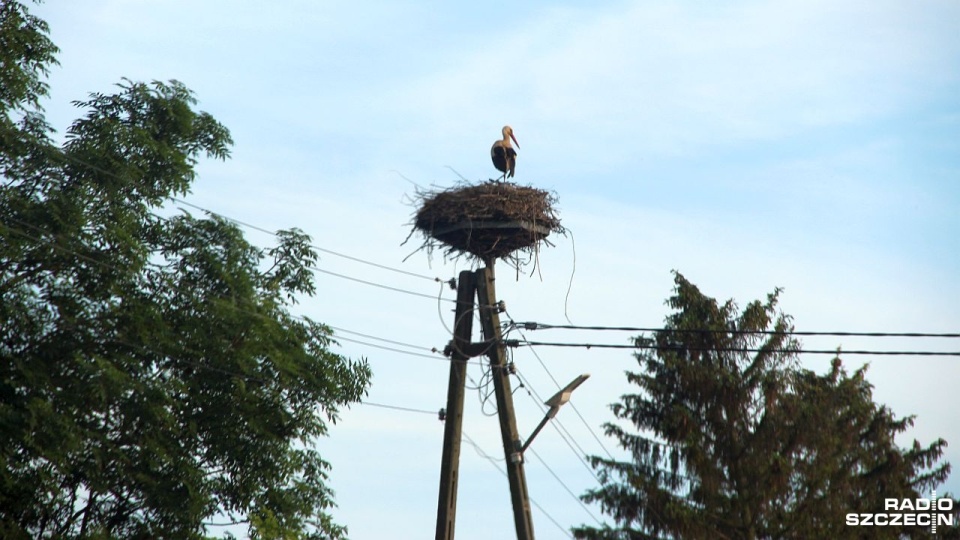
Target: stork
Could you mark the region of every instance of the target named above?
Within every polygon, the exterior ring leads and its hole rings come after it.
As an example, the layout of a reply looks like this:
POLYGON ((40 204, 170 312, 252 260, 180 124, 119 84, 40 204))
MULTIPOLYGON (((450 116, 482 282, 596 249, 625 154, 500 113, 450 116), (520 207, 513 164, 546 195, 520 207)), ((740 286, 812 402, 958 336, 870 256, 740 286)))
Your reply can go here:
POLYGON ((513 134, 513 129, 509 126, 503 126, 502 131, 503 139, 497 141, 492 145, 491 152, 491 157, 494 165, 500 172, 504 173, 501 179, 505 181, 507 177, 513 177, 515 171, 517 151, 511 146, 511 140, 519 146, 517 140, 513 134))

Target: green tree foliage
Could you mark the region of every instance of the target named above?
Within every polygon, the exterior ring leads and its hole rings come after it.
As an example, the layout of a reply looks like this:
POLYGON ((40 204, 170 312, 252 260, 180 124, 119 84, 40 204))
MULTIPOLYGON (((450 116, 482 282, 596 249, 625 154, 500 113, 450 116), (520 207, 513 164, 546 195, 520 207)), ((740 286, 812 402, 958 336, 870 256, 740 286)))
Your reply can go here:
MULTIPOLYGON (((800 367, 796 358, 801 345, 790 335, 792 320, 777 309, 779 290, 741 311, 732 300, 722 304, 706 296, 680 274, 675 274, 675 294, 666 302, 675 312, 667 317, 664 331, 636 339, 641 373, 627 372, 627 379, 639 392, 622 396, 611 408, 620 423, 607 423, 604 430, 631 456, 629 461, 591 457, 602 484, 584 495, 584 501, 599 503, 603 511, 614 519, 616 526, 575 528, 575 537, 583 539, 770 539, 927 537, 928 527, 847 527, 845 514, 883 512, 885 498, 924 498, 949 475, 950 464, 937 464, 947 443, 941 439, 925 447, 916 442, 908 448, 899 448, 894 439, 912 425, 913 417, 897 418, 889 409, 872 401, 872 387, 865 379, 866 365, 849 375, 837 357, 823 376, 800 367)), ((956 537, 957 528, 939 529, 939 535, 956 537)))
POLYGON ((342 538, 346 531, 330 519, 334 493, 326 485, 329 466, 312 447, 344 406, 361 398, 371 378, 368 365, 330 352, 331 330, 320 324, 293 316, 289 310, 298 295, 314 295, 311 268, 317 260, 306 235, 297 230, 281 231, 277 246, 264 250, 248 244, 238 228, 216 217, 200 218, 184 213, 163 219, 155 212, 171 198, 188 192, 198 157, 226 158, 231 141, 227 129, 205 113, 197 112, 191 91, 178 82, 146 84, 124 81, 114 95, 95 94, 77 104, 86 114, 69 127, 64 145, 53 144, 39 104, 47 89, 42 80, 56 53, 44 23, 17 2, 1 0, 0 21, 0 167, 4 176, 0 192, 0 536, 4 538, 204 538, 209 520, 246 523, 252 538, 342 538))

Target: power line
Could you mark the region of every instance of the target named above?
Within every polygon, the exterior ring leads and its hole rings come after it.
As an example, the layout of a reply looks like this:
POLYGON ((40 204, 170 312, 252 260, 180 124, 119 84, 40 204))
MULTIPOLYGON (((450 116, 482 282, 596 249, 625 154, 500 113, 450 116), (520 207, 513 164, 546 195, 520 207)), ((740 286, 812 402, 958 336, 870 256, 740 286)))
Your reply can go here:
MULTIPOLYGON (((315 267, 310 267, 311 271, 317 272, 387 290, 430 299, 434 299, 433 295, 407 290, 349 276, 315 267)), ((8 230, 19 233, 23 236, 29 239, 50 245, 56 249, 67 252, 104 267, 119 271, 119 268, 104 261, 97 260, 73 250, 66 248, 48 240, 31 235, 19 229, 14 228, 4 224, 0 224, 8 230)), ((33 225, 14 218, 8 217, 13 221, 42 233, 47 232, 33 225)), ((456 302, 448 299, 438 299, 438 303, 441 301, 456 302)), ((168 219, 152 214, 159 219, 169 221, 168 219)))
MULTIPOLYGON (((437 313, 441 324, 450 336, 454 336, 454 332, 446 323, 444 319, 441 304, 441 300, 450 300, 448 299, 443 299, 443 294, 445 287, 441 284, 436 298, 437 302, 437 313)), ((464 314, 465 317, 468 314, 473 314, 476 308, 475 303, 474 303, 473 307, 464 314)), ((455 320, 454 326, 458 325, 461 320, 455 320)), ((456 300, 452 301, 456 304, 456 300)))
POLYGON ((772 330, 706 329, 688 329, 645 327, 613 326, 556 325, 534 322, 511 322, 515 327, 527 330, 542 330, 561 329, 599 331, 622 331, 652 333, 675 333, 679 334, 698 333, 714 333, 718 334, 747 335, 826 336, 857 337, 894 337, 917 338, 960 338, 960 333, 899 332, 866 332, 844 331, 776 331, 772 330))
MULTIPOLYGON (((960 333, 894 332, 805 331, 791 331, 787 332, 758 330, 752 331, 731 329, 727 330, 703 329, 671 329, 647 327, 584 325, 558 325, 534 322, 515 323, 511 321, 513 325, 529 330, 554 329, 649 332, 694 333, 709 332, 735 334, 818 336, 866 337, 947 338, 960 338, 960 333)), ((314 249, 336 256, 378 268, 418 278, 444 283, 441 279, 385 265, 342 253, 319 246, 310 244, 314 249)), ((177 197, 170 196, 171 200, 245 227, 278 237, 276 232, 206 208, 177 197)), ((960 356, 960 352, 900 351, 864 351, 853 350, 844 352, 852 354, 901 355, 930 356, 960 356)), ((430 295, 389 286, 317 268, 312 269, 316 271, 349 280, 394 291, 433 299, 430 295)), ((63 158, 98 172, 118 179, 122 179, 119 175, 87 162, 67 153, 60 148, 51 147, 63 158)), ((650 348, 608 344, 568 344, 527 342, 532 345, 597 348, 650 348)), ((811 354, 835 354, 833 350, 805 350, 811 354)), ((745 349, 741 352, 760 352, 757 350, 745 349)))
MULTIPOLYGON (((947 338, 960 337, 960 334, 938 333, 844 332, 797 332, 700 330, 627 327, 589 327, 573 325, 543 325, 539 323, 515 323, 511 321, 513 328, 536 329, 552 328, 618 330, 685 333, 723 332, 732 333, 770 335, 840 336, 877 337, 928 337, 947 338)), ((678 347, 664 347, 653 345, 633 344, 538 342, 525 340, 504 340, 504 344, 509 347, 530 346, 546 346, 576 348, 636 349, 663 350, 678 349, 678 347)), ((858 350, 802 349, 796 352, 811 354, 830 354, 897 356, 960 356, 960 352, 944 351, 892 351, 858 350)), ((384 289, 438 301, 456 302, 453 300, 381 284, 317 268, 311 270, 384 289)), ((6 229, 33 240, 41 242, 107 268, 120 271, 116 266, 59 245, 50 240, 42 239, 8 225, 0 224, 6 229)), ((737 348, 684 348, 689 351, 707 351, 752 353, 768 351, 760 348, 737 348)), ((9 219, 43 233, 39 228, 15 218, 9 219)), ((534 352, 535 356, 546 369, 542 359, 534 352)), ((559 383, 548 370, 550 376, 559 387, 559 383)), ((794 352, 782 350, 773 352, 794 352)))
MULTIPOLYGON (((195 362, 177 358, 175 362, 196 367, 205 370, 235 377, 252 382, 258 382, 262 384, 270 384, 268 380, 258 376, 220 368, 201 362, 195 362)), ((407 412, 435 415, 439 413, 425 410, 366 401, 361 401, 360 404, 407 412)), ((147 347, 119 340, 110 340, 144 352, 167 356, 163 352, 147 347)), ((574 538, 547 512, 534 499, 530 498, 531 503, 535 505, 544 515, 569 537, 574 538)), ((505 475, 507 474, 499 468, 489 455, 483 452, 464 431, 464 436, 480 455, 486 458, 505 475)), ((105 264, 111 268, 116 269, 116 267, 81 254, 71 250, 66 249, 66 251, 86 259, 96 264, 105 264)), ((22 231, 0 224, 4 228, 38 241, 44 241, 22 231)), ((203 356, 199 352, 179 345, 179 349, 203 356)), ((231 524, 210 523, 209 526, 228 526, 231 524)), ((63 247, 51 244, 57 250, 63 247)), ((340 338, 349 341, 357 341, 347 338, 340 338)), ((430 358, 434 358, 427 355, 419 355, 430 358)), ((395 350, 399 352, 408 352, 406 351, 395 350)), ((365 345, 376 346, 372 344, 365 345)))
POLYGON ((381 408, 415 413, 426 414, 434 416, 438 415, 440 411, 432 411, 421 409, 399 406, 366 401, 361 401, 360 404, 381 408))
MULTIPOLYGON (((705 332, 735 334, 859 337, 960 338, 960 333, 894 332, 803 331, 791 331, 787 332, 756 330, 758 331, 699 329, 671 329, 648 327, 614 326, 558 325, 534 322, 515 323, 511 321, 513 325, 529 330, 558 329, 687 333, 701 333, 705 332)), ((444 283, 440 278, 428 276, 388 266, 341 253, 311 244, 312 247, 320 251, 379 268, 423 279, 444 283)), ((889 351, 849 350, 844 352, 850 355, 925 356, 960 356, 960 352, 918 351, 889 351)), ((278 236, 277 232, 213 211, 177 197, 169 197, 173 201, 202 211, 228 221, 274 236, 278 236)), ((310 268, 314 271, 384 289, 416 296, 433 299, 431 295, 390 286, 318 268, 310 268)), ((653 349, 658 347, 611 344, 579 344, 525 341, 527 345, 566 347, 632 349, 653 349)), ((120 179, 119 175, 86 162, 65 152, 59 148, 54 148, 63 158, 109 176, 120 179)), ((801 352, 812 354, 837 354, 835 350, 802 350, 801 352)), ((760 349, 710 349, 725 352, 760 352, 760 349)), ((80 253, 74 254, 92 260, 80 253)))
MULTIPOLYGON (((554 478, 562 485, 569 495, 575 499, 584 509, 598 524, 603 524, 570 489, 562 480, 546 463, 541 457, 534 452, 535 456, 554 478)), ((363 401, 359 404, 400 411, 437 416, 439 412, 416 408, 392 405, 367 401, 363 401)), ((501 468, 497 462, 498 460, 486 452, 463 430, 462 435, 466 442, 471 445, 479 456, 487 460, 506 477, 506 472, 501 468)), ((565 528, 531 497, 527 498, 553 523, 569 537, 573 538, 565 528)))
POLYGON ((394 352, 411 356, 426 358, 434 360, 448 361, 444 358, 425 354, 412 351, 408 351, 392 347, 371 343, 342 336, 335 336, 335 340, 340 341, 345 341, 383 350, 394 352))
MULTIPOLYGON (((587 454, 556 416, 551 422, 561 439, 570 449, 590 475, 596 480, 598 484, 602 485, 600 478, 593 469, 587 462, 585 458, 587 454)), ((517 369, 517 375, 520 379, 529 396, 535 403, 542 413, 547 414, 541 403, 543 400, 525 377, 517 369)))
POLYGON ((665 346, 638 344, 581 343, 549 342, 543 342, 520 340, 504 340, 503 344, 509 347, 532 346, 546 346, 571 348, 626 349, 663 350, 708 352, 758 353, 758 352, 838 355, 918 356, 937 356, 960 357, 960 351, 911 351, 901 350, 895 351, 824 349, 800 349, 796 350, 737 347, 714 347, 696 348, 677 346, 665 346))
MULTIPOLYGON (((419 297, 427 298, 433 300, 435 296, 427 294, 408 290, 381 284, 374 282, 353 277, 319 268, 314 267, 309 270, 356 282, 371 286, 419 297)), ((456 302, 452 300, 446 300, 450 302, 456 302)))
POLYGON ((586 505, 580 498, 576 496, 566 484, 547 464, 531 446, 527 451, 531 452, 534 456, 565 490, 570 496, 578 502, 581 507, 598 525, 602 525, 603 523, 586 505))
MULTIPOLYGON (((117 267, 108 263, 93 258, 29 234, 24 231, 0 223, 0 227, 39 242, 48 244, 55 249, 66 252, 107 268, 119 271, 117 267)), ((257 376, 219 368, 206 363, 194 362, 177 357, 176 362, 201 368, 209 371, 232 376, 263 384, 270 384, 267 380, 257 376)), ((347 341, 400 353, 432 359, 440 359, 434 356, 377 345, 337 335, 337 340, 347 341)), ((327 325, 330 328, 336 330, 413 348, 436 351, 425 347, 414 345, 327 325)), ((145 352, 166 356, 166 353, 141 345, 133 344, 123 340, 110 339, 111 342, 127 346, 145 352)), ((250 315, 267 318, 266 315, 241 308, 232 304, 224 304, 236 310, 250 315)), ((181 350, 202 356, 199 352, 179 345, 181 350)), ((290 314, 291 317, 308 322, 312 322, 307 317, 290 314)), ((19 220, 12 219, 21 224, 35 228, 19 220)), ((167 276, 161 273, 162 278, 167 276)))
MULTIPOLYGON (((492 457, 488 454, 475 442, 474 442, 465 431, 461 433, 466 442, 471 445, 480 456, 486 459, 502 474, 506 477, 507 474, 492 457)), ((542 513, 561 531, 569 538, 573 539, 574 538, 566 528, 565 528, 554 518, 538 503, 532 497, 528 497, 529 501, 542 513)))
MULTIPOLYGON (((313 270, 330 275, 390 290, 424 297, 432 299, 432 296, 405 290, 376 283, 317 268, 310 268, 313 270)), ((269 234, 276 235, 271 231, 251 225, 208 210, 174 197, 172 199, 184 204, 197 208, 222 219, 227 220, 240 225, 253 228, 269 234)), ((408 275, 430 279, 429 277, 415 274, 381 265, 350 256, 345 255, 321 248, 321 250, 330 253, 356 261, 372 265, 377 267, 400 272, 408 275)), ((428 355, 406 351, 390 347, 382 346, 348 338, 340 338, 346 341, 350 341, 360 343, 369 346, 376 347, 402 353, 428 357, 428 355)), ((432 412, 423 410, 368 402, 367 404, 380 407, 409 412, 429 414, 433 414, 432 412)), ((100 261, 73 250, 66 249, 66 251, 72 253, 74 256, 81 257, 96 264, 116 270, 120 270, 115 266, 104 261, 100 261)), ((28 238, 50 245, 59 250, 63 246, 57 246, 53 242, 27 234, 23 231, 19 230, 3 225, 4 228, 13 232, 18 233, 28 238)), ((230 370, 220 370, 207 365, 203 365, 204 368, 216 371, 250 380, 257 380, 261 378, 253 377, 235 372, 231 373, 230 370)), ((562 531, 569 537, 573 538, 563 527, 538 504, 531 499, 532 502, 562 531)), ((381 340, 403 346, 412 347, 418 347, 412 345, 356 332, 352 333, 366 337, 381 340)), ((146 351, 157 353, 159 351, 152 351, 143 347, 126 344, 130 346, 146 351)), ((464 436, 468 438, 469 443, 473 445, 480 452, 479 448, 464 432, 464 436)), ((561 483, 568 492, 573 495, 565 484, 561 483)), ((30 226, 29 224, 16 220, 22 225, 30 226)), ((549 471, 560 481, 559 477, 551 470, 549 471)), ((34 229, 43 234, 42 230, 36 228, 34 229)), ((161 272, 162 277, 169 277, 166 275, 161 272)), ((154 216, 160 219, 165 219, 158 216, 154 216)), ((101 172, 109 174, 106 170, 101 172)), ((64 156, 71 157, 63 153, 64 156)), ((436 281, 442 281, 437 278, 436 281)), ((577 499, 581 505, 583 504, 577 499)), ((184 362, 189 364, 190 362, 184 362)))
MULTIPOLYGON (((574 437, 557 417, 552 422, 560 437, 574 453, 578 459, 602 487, 603 483, 587 462, 582 457, 588 455, 574 437)), ((524 377, 518 368, 516 368, 517 375, 520 379, 523 386, 528 390, 528 394, 542 412, 546 412, 541 404, 543 400, 531 383, 524 377)), ((581 414, 576 409, 571 400, 569 403, 577 413, 581 420, 607 455, 612 462, 617 460, 581 414)), ((684 480, 691 484, 697 481, 691 477, 674 471, 670 471, 647 465, 647 468, 658 473, 670 475, 684 480)), ((676 448, 677 445, 660 442, 649 438, 637 435, 648 443, 663 448, 676 448)), ((556 384, 557 382, 541 360, 541 364, 556 384)), ((530 349, 540 361, 539 355, 537 355, 535 349, 530 349)))
MULTIPOLYGON (((37 237, 22 230, 0 223, 0 227, 34 241, 48 245, 55 249, 81 258, 99 266, 120 272, 118 267, 110 263, 83 254, 49 240, 37 237)), ((339 341, 345 341, 402 354, 435 360, 448 361, 445 358, 373 343, 338 335, 335 339, 339 341)), ((330 329, 406 347, 438 353, 437 349, 407 343, 380 337, 343 328, 326 325, 330 329)), ((234 304, 227 303, 226 306, 239 312, 262 318, 269 318, 267 315, 246 309, 234 304)), ((11 220, 42 233, 44 232, 39 228, 12 217, 11 220)), ((307 317, 301 315, 289 314, 292 318, 310 323, 314 322, 307 317)), ((163 280, 168 280, 170 276, 154 269, 146 268, 147 272, 156 272, 163 280)), ((171 283, 164 281, 173 291, 177 288, 171 283)), ((232 374, 227 371, 223 374, 232 374)))
MULTIPOLYGON (((341 253, 319 246, 308 244, 313 248, 337 256, 379 268, 410 276, 437 282, 445 282, 438 277, 432 277, 366 260, 361 258, 341 253)), ((280 237, 277 232, 207 209, 174 196, 169 196, 170 200, 191 207, 233 223, 274 236, 280 237)), ((356 278, 318 268, 312 266, 310 270, 361 283, 394 291, 432 299, 432 296, 356 278)), ((66 153, 62 149, 54 148, 64 159, 84 166, 90 169, 114 178, 122 180, 119 175, 86 162, 66 153)), ((150 213, 158 218, 166 220, 166 218, 150 213)))
MULTIPOLYGON (((602 524, 602 521, 594 515, 581 499, 575 495, 569 487, 546 463, 532 448, 529 449, 545 468, 561 485, 564 489, 598 524, 602 524)), ((407 412, 422 414, 426 414, 436 416, 438 412, 430 411, 423 409, 400 406, 364 401, 360 404, 382 408, 407 412)), ((502 473, 506 476, 506 472, 500 468, 497 459, 487 453, 463 430, 462 435, 466 442, 472 446, 480 457, 486 459, 502 473)), ((530 497, 531 503, 536 505, 539 510, 569 537, 571 537, 565 528, 561 525, 537 503, 530 497)))
MULTIPOLYGON (((389 266, 342 253, 312 244, 308 244, 313 248, 319 251, 366 265, 425 280, 443 282, 439 277, 433 277, 389 266)), ((271 231, 265 228, 208 209, 176 197, 171 197, 171 200, 196 209, 206 213, 248 228, 274 236, 278 236, 277 231, 271 231)))
MULTIPOLYGON (((374 267, 417 278, 433 281, 443 281, 437 277, 433 277, 385 265, 335 251, 310 243, 310 247, 319 251, 374 267)), ((277 232, 216 212, 174 196, 169 196, 170 200, 177 202, 242 226, 274 236, 279 236, 277 232)), ((119 175, 80 159, 73 155, 69 154, 59 147, 52 146, 49 148, 63 158, 92 170, 119 180, 124 180, 119 175)))
MULTIPOLYGON (((105 261, 99 260, 48 240, 30 234, 25 231, 0 223, 0 227, 34 241, 48 245, 57 250, 76 256, 101 267, 121 272, 118 267, 105 261)), ((393 352, 438 360, 443 360, 434 356, 371 343, 342 336, 336 336, 337 341, 346 341, 393 352)), ((343 328, 326 325, 327 327, 338 331, 361 336, 401 346, 430 351, 436 353, 438 349, 410 344, 354 331, 343 328)), ((226 303, 224 305, 239 312, 258 317, 270 319, 267 315, 246 309, 231 303, 226 303)), ((302 315, 288 314, 292 318, 309 323, 314 322, 307 317, 302 315)), ((41 232, 39 228, 14 218, 9 218, 13 221, 41 232)), ((146 272, 155 272, 163 279, 170 279, 168 275, 156 270, 147 268, 146 272)), ((163 281, 170 286, 173 291, 177 289, 171 282, 163 281)))
MULTIPOLYGON (((604 484, 583 457, 587 455, 581 446, 577 443, 576 439, 566 428, 558 418, 554 418, 551 422, 554 426, 561 438, 574 453, 578 459, 596 480, 599 485, 603 486, 604 484), (578 449, 573 449, 575 445, 578 449)), ((517 369, 517 374, 521 379, 524 388, 528 389, 528 393, 538 406, 542 412, 546 412, 540 403, 541 399, 536 391, 517 369)), ((691 483, 696 482, 696 480, 684 474, 667 470, 652 466, 645 466, 650 471, 655 471, 658 473, 672 475, 685 480, 691 483)), ((677 448, 678 445, 659 442, 644 436, 637 435, 648 443, 663 448, 677 448)), ((610 453, 606 446, 601 441, 597 441, 605 451, 611 461, 616 462, 617 460, 610 453)))
MULTIPOLYGON (((554 418, 551 423, 558 434, 584 467, 593 477, 601 487, 604 485, 593 469, 583 458, 588 455, 558 417, 554 418)), ((534 387, 518 368, 514 367, 515 372, 527 394, 541 411, 545 413, 545 409, 541 403, 543 399, 534 387)), ((583 416, 576 408, 571 399, 569 403, 585 426, 607 455, 611 461, 616 461, 612 454, 583 416)), ((693 483, 694 479, 681 473, 660 469, 656 467, 647 466, 649 471, 653 471, 657 474, 665 474, 693 483)), ((541 365, 559 389, 559 384, 535 349, 531 348, 531 350, 539 361, 541 365)), ((671 447, 672 445, 658 442, 644 437, 647 442, 662 447, 671 447)), ((524 337, 522 332, 518 327, 511 325, 524 337)), ((505 315, 510 319, 510 314, 504 309, 505 315)))
MULTIPOLYGON (((610 459, 614 459, 612 454, 595 431, 589 424, 571 399, 569 403, 581 421, 610 459)), ((531 351, 540 364, 550 377, 557 387, 558 391, 562 388, 557 380, 547 367, 545 363, 535 349, 531 347, 531 351)), ((510 320, 510 324, 517 330, 523 340, 526 341, 526 337, 521 329, 513 320, 509 313, 505 309, 505 313, 510 320)), ((582 448, 579 450, 584 453, 582 448)))
MULTIPOLYGON (((341 332, 359 336, 409 348, 427 351, 433 353, 439 353, 438 349, 417 345, 402 342, 376 336, 330 325, 326 325, 327 327, 339 332, 341 332)), ((361 343, 363 342, 355 341, 361 343)))
MULTIPOLYGON (((554 418, 551 422, 554 426, 561 438, 574 453, 578 459, 596 480, 599 485, 603 486, 604 484, 583 457, 587 455, 583 449, 558 418, 554 418), (566 440, 568 436, 570 441, 566 440), (573 448, 575 445, 577 449, 573 448)), ((536 391, 522 375, 518 369, 517 374, 520 378, 524 388, 528 389, 528 395, 533 399, 542 412, 546 412, 540 403, 541 399, 536 391)), ((672 475, 685 480, 691 483, 697 481, 692 478, 684 474, 666 470, 651 466, 645 466, 651 471, 655 471, 659 473, 672 475)), ((663 448, 677 448, 677 445, 659 442, 644 436, 637 435, 648 443, 663 448)), ((616 462, 616 458, 612 456, 606 446, 600 441, 598 441, 605 451, 611 461, 616 462)))
MULTIPOLYGON (((554 418, 551 422, 559 435, 586 469, 594 478, 601 487, 605 485, 584 458, 587 454, 558 418, 554 418)), ((638 465, 644 469, 647 474, 662 474, 681 479, 692 485, 692 484, 699 481, 682 473, 667 470, 654 466, 648 465, 644 466, 638 465)), ((528 394, 535 402, 542 412, 546 411, 540 403, 541 399, 535 389, 522 375, 518 369, 517 374, 528 394)), ((638 436, 648 443, 663 448, 675 448, 678 446, 656 441, 642 436, 638 436)), ((598 441, 608 455, 611 462, 617 461, 602 442, 598 441)))
MULTIPOLYGON (((368 401, 364 401, 360 404, 383 408, 431 415, 436 417, 439 411, 429 411, 425 409, 417 409, 410 407, 402 407, 395 405, 389 405, 381 403, 376 403, 368 401)), ((580 500, 553 471, 531 446, 529 449, 543 465, 557 480, 566 489, 568 493, 579 501, 580 500)), ((655 471, 659 473, 672 475, 692 483, 696 481, 694 479, 684 474, 648 466, 650 470, 655 471)), ((659 442, 643 437, 648 443, 667 448, 672 448, 675 446, 659 442)), ((595 473, 592 473, 598 484, 603 485, 597 477, 595 473)), ((583 508, 596 520, 597 518, 585 507, 583 508)), ((490 459, 501 461, 503 460, 491 456, 490 459)), ((563 437, 562 432, 559 436, 563 437)))
MULTIPOLYGON (((204 363, 190 361, 179 358, 176 361, 183 364, 189 365, 210 371, 233 376, 251 381, 255 381, 264 384, 269 384, 269 381, 260 377, 215 367, 204 363)), ((0 224, 4 228, 39 242, 46 243, 56 249, 70 253, 94 263, 100 265, 117 270, 120 270, 117 267, 103 261, 99 261, 64 247, 42 239, 39 239, 19 229, 13 228, 6 225, 0 224)), ((586 454, 584 450, 576 443, 576 439, 570 434, 559 420, 555 420, 554 425, 561 437, 574 452, 587 469, 597 480, 600 483, 599 479, 586 462, 582 459, 581 454, 586 454), (574 444, 580 449, 579 453, 573 448, 572 444, 574 444), (567 432, 565 437, 563 432, 567 432)), ((437 359, 436 357, 369 343, 340 336, 338 339, 354 342, 365 345, 416 356, 420 356, 432 359, 437 359)), ((418 346, 352 331, 340 328, 340 330, 372 338, 405 346, 425 349, 427 348, 418 346)), ((135 348, 145 352, 149 352, 164 355, 162 352, 142 346, 119 340, 112 340, 113 342, 135 348)), ((523 378, 521 373, 518 370, 518 375, 528 390, 528 394, 533 398, 533 394, 537 394, 537 399, 542 400, 529 382, 523 378)), ((419 410, 380 404, 369 403, 371 405, 423 413, 433 414, 431 411, 419 410)), ((266 315, 242 309, 238 306, 226 304, 239 311, 256 316, 266 317, 266 315)), ((291 317, 311 322, 308 318, 302 316, 291 315, 291 317)), ((22 224, 38 230, 36 227, 22 222, 18 220, 14 220, 22 224)), ((182 349, 197 354, 199 353, 190 349, 182 349)), ((535 401, 542 412, 543 408, 541 404, 535 401)), ((667 446, 651 440, 650 443, 667 446)), ((669 473, 685 478, 689 478, 675 473, 669 473)), ((478 385, 478 390, 482 389, 482 385, 478 385)), ((169 277, 164 274, 160 273, 162 277, 169 277)), ((541 360, 541 364, 547 369, 546 367, 541 360)), ((557 383, 555 377, 553 382, 557 383)), ((332 329, 335 327, 327 326, 332 329)))

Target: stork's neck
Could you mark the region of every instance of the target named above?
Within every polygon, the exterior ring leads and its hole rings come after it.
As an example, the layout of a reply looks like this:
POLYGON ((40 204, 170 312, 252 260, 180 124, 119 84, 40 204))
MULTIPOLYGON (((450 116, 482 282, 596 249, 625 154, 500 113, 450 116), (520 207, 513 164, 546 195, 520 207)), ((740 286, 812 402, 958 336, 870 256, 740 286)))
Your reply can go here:
POLYGON ((511 138, 509 133, 505 132, 503 135, 502 144, 505 147, 512 147, 511 142, 511 138))

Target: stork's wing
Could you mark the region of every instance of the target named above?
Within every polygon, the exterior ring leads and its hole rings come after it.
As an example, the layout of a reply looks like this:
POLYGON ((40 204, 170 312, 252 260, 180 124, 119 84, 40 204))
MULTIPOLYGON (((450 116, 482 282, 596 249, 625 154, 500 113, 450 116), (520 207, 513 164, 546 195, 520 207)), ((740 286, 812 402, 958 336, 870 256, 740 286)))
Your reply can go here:
POLYGON ((505 173, 508 171, 509 161, 508 157, 510 149, 502 147, 501 141, 497 141, 491 148, 491 158, 495 168, 501 172, 505 173))

